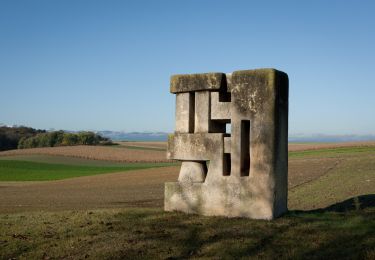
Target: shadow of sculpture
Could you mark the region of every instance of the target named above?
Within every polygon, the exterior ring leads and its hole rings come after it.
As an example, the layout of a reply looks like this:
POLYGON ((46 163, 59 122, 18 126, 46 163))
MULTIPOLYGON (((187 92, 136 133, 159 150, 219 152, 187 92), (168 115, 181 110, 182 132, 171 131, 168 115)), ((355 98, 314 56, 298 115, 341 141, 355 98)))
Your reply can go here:
MULTIPOLYGON (((192 214, 188 215, 177 212, 163 212, 157 210, 142 214, 136 210, 132 214, 132 218, 136 219, 131 226, 124 220, 122 229, 133 229, 132 240, 140 245, 124 248, 118 253, 121 258, 139 258, 139 252, 133 248, 148 245, 147 253, 160 252, 159 248, 165 247, 161 257, 167 259, 205 258, 210 259, 237 259, 241 258, 250 259, 255 258, 272 259, 279 258, 300 259, 373 259, 374 249, 373 231, 375 227, 375 194, 368 194, 354 197, 321 209, 302 211, 291 211, 287 214, 273 221, 256 220, 245 218, 207 217, 192 214)), ((129 214, 123 214, 119 217, 129 218, 129 214)))
POLYGON ((297 210, 289 211, 289 213, 315 213, 334 212, 343 213, 352 211, 356 211, 374 207, 375 209, 375 194, 365 194, 367 195, 362 195, 353 197, 344 201, 336 203, 324 208, 317 209, 304 211, 305 210, 297 210))

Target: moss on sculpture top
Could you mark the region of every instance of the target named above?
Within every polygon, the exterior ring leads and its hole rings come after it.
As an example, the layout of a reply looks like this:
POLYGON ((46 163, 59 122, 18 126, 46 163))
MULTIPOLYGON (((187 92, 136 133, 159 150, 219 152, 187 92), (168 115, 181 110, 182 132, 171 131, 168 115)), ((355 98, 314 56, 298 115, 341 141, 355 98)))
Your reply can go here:
POLYGON ((172 93, 189 92, 193 91, 210 90, 220 90, 226 86, 226 78, 224 73, 204 73, 202 74, 192 74, 174 75, 171 77, 170 92, 172 93))
MULTIPOLYGON (((272 68, 267 68, 263 69, 247 70, 237 71, 233 72, 232 77, 232 87, 237 85, 240 84, 250 84, 248 83, 256 84, 260 82, 263 82, 263 84, 270 85, 274 85, 277 78, 287 78, 288 77, 286 73, 277 70, 272 68)), ((229 90, 231 90, 231 88, 229 85, 229 90)))

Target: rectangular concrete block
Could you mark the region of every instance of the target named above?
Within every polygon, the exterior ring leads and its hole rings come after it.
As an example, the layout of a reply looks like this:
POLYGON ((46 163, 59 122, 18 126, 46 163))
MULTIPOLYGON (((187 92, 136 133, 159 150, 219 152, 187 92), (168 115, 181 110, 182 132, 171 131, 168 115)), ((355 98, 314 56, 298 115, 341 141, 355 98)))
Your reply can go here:
POLYGON ((272 198, 264 196, 250 196, 249 190, 254 189, 251 185, 226 181, 209 186, 208 184, 202 183, 192 183, 192 184, 176 182, 171 182, 165 183, 165 198, 164 209, 167 211, 179 211, 187 213, 199 214, 209 216, 243 217, 257 219, 264 219, 269 220, 278 216, 274 215, 273 209, 272 198))
POLYGON ((231 137, 224 137, 224 153, 231 153, 231 137))
POLYGON ((195 97, 195 125, 194 132, 197 133, 208 133, 209 131, 211 121, 210 120, 210 107, 206 105, 210 103, 210 92, 206 91, 198 91, 200 92, 196 92, 195 97))
POLYGON ((211 96, 211 120, 219 120, 229 124, 231 116, 231 111, 230 107, 231 103, 229 102, 220 102, 219 97, 220 93, 218 92, 210 92, 211 96))
POLYGON ((197 133, 217 133, 217 132, 221 133, 225 132, 225 123, 221 122, 213 121, 211 117, 211 95, 209 91, 200 91, 195 93, 195 107, 194 128, 194 132, 197 133))
POLYGON ((210 160, 219 154, 219 155, 223 153, 224 145, 224 134, 218 133, 202 133, 188 134, 176 133, 168 139, 167 149, 167 158, 176 160, 205 161, 210 160))
POLYGON ((192 92, 206 90, 219 90, 225 88, 226 81, 225 78, 225 74, 221 73, 204 73, 202 74, 190 74, 174 75, 171 77, 170 92, 173 93, 188 92, 192 92))

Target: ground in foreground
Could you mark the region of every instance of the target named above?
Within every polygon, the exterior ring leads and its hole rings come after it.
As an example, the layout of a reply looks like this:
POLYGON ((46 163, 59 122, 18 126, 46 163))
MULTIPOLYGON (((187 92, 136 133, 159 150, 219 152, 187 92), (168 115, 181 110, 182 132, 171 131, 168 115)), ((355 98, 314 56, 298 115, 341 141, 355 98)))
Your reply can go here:
MULTIPOLYGON (((275 221, 266 221, 243 219, 231 219, 220 217, 207 217, 177 213, 166 213, 162 211, 164 182, 177 180, 178 166, 171 167, 102 174, 62 180, 37 182, 0 182, 0 259, 52 259, 56 258, 73 259, 96 258, 125 259, 134 259, 221 258, 280 258, 375 259, 375 192, 374 187, 375 149, 366 147, 349 148, 316 149, 312 151, 291 151, 289 159, 289 197, 288 202, 291 212, 275 221), (132 209, 125 207, 138 207, 132 209)), ((68 159, 71 165, 88 165, 86 159, 78 159, 53 157, 54 163, 65 163, 68 159)), ((28 160, 40 163, 46 162, 53 158, 27 157, 12 157, 12 159, 28 160)), ((112 167, 112 162, 95 161, 95 167, 112 167)))
POLYGON ((350 210, 351 205, 355 209, 355 201, 364 202, 375 198, 364 196, 321 211, 292 211, 285 216, 274 221, 264 221, 244 219, 230 219, 219 217, 207 217, 177 213, 166 213, 159 209, 127 209, 83 211, 68 211, 57 213, 47 213, 39 212, 24 214, 1 215, 0 220, 0 259, 20 258, 31 259, 46 259, 65 258, 82 259, 86 258, 113 259, 145 259, 214 258, 239 258, 243 257, 264 258, 291 258, 306 259, 310 258, 341 259, 375 259, 375 208, 362 205, 365 209, 350 210), (341 210, 349 210, 345 212, 336 212, 341 210))

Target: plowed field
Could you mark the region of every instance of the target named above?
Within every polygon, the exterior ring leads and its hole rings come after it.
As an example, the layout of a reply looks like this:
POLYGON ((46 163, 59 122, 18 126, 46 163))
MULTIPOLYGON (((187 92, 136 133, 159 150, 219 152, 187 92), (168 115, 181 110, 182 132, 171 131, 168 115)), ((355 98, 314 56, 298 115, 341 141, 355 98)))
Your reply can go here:
POLYGON ((129 149, 124 147, 116 146, 63 146, 61 147, 48 147, 44 148, 22 149, 6 151, 0 152, 0 156, 23 155, 52 155, 65 156, 88 159, 95 160, 101 160, 123 162, 170 162, 170 160, 167 160, 165 151, 161 151, 148 149, 129 149))

